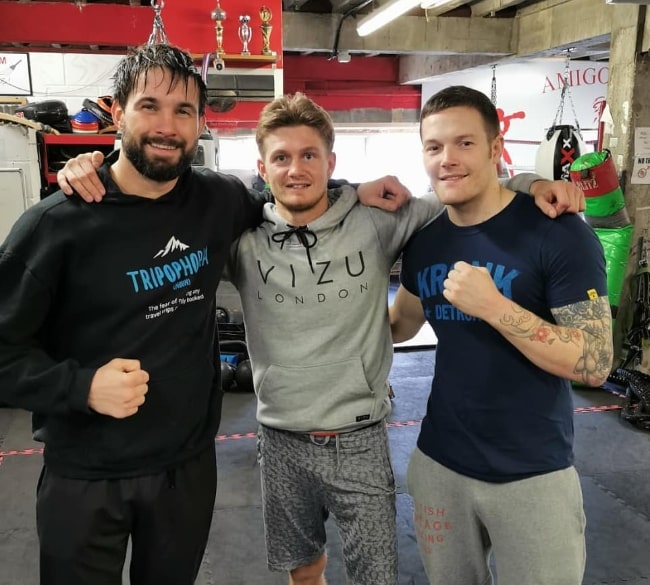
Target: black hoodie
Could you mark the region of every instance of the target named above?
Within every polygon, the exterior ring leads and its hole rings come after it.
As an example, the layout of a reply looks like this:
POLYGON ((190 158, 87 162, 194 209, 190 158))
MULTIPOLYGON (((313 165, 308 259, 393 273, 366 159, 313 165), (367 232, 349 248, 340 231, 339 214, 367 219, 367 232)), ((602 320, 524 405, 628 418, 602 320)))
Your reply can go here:
POLYGON ((220 421, 221 397, 216 380, 214 343, 215 323, 215 295, 230 245, 244 230, 260 223, 262 205, 237 178, 194 169, 187 171, 169 193, 155 200, 119 192, 105 165, 99 172, 108 193, 101 204, 88 204, 57 191, 21 215, 0 250, 0 402, 34 412, 34 435, 45 442, 45 464, 58 474, 76 478, 102 478, 138 476, 169 468, 205 449, 214 439, 220 421), (141 367, 151 374, 145 404, 132 417, 117 419, 94 412, 86 406, 90 385, 97 368, 117 357, 141 360, 141 367))

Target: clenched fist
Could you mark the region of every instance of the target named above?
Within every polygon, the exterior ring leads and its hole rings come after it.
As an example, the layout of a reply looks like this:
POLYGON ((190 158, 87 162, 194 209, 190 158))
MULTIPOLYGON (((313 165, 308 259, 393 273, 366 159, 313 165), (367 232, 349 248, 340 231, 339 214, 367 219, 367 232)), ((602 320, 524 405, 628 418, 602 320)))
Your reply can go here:
POLYGON ((88 406, 98 413, 120 419, 134 415, 145 400, 145 396, 148 390, 149 373, 141 369, 139 360, 115 358, 97 370, 92 380, 88 398, 88 406))
POLYGON ((503 299, 487 269, 483 267, 477 267, 460 260, 454 264, 443 284, 443 296, 453 305, 468 315, 485 320, 494 311, 496 307, 503 299))

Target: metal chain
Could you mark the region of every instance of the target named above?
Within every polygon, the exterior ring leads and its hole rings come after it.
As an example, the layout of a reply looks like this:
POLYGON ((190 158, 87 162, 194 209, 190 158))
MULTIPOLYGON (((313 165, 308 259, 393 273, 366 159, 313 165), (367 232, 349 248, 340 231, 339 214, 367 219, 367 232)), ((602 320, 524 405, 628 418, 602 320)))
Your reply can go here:
POLYGON ((162 19, 161 13, 164 6, 164 0, 151 0, 151 5, 154 11, 153 30, 148 40, 147 44, 168 44, 168 40, 162 19))
POLYGON ((566 54, 565 75, 565 79, 564 84, 567 89, 567 93, 571 107, 575 123, 575 126, 578 134, 582 139, 582 136, 577 116, 576 110, 574 104, 570 87, 568 82, 570 73, 570 51, 568 48, 566 54))
POLYGON ((560 102, 553 121, 552 127, 556 126, 557 122, 562 123, 565 98, 568 96, 572 111, 575 123, 575 127, 580 138, 582 138, 581 132, 574 103, 572 97, 570 86, 570 50, 567 48, 565 60, 565 68, 563 78, 562 80, 563 86, 561 91, 560 102))
POLYGON ((567 57, 565 61, 565 67, 564 74, 562 80, 562 88, 560 98, 560 102, 553 121, 551 127, 555 127, 559 121, 561 125, 563 118, 563 114, 564 104, 568 86, 569 74, 569 64, 568 51, 567 53, 567 57))
POLYGON ((493 65, 492 68, 491 94, 491 102, 495 107, 497 103, 497 93, 496 70, 496 65, 493 65))

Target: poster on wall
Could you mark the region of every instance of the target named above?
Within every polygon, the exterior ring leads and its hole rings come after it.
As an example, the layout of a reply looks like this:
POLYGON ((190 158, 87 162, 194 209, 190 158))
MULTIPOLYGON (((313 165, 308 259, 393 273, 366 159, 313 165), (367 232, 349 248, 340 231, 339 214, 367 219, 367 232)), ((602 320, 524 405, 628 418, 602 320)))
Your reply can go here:
POLYGON ((30 65, 28 53, 0 53, 0 96, 32 96, 32 89, 30 65))
POLYGON ((650 127, 639 127, 635 128, 634 151, 634 159, 633 168, 631 176, 631 184, 650 184, 650 127))

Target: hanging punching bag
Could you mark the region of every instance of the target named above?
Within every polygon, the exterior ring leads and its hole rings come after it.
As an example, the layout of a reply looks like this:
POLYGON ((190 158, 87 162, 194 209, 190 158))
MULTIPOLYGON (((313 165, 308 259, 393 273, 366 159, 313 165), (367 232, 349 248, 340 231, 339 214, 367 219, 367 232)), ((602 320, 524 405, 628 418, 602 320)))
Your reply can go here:
POLYGON ((616 319, 624 282, 625 275, 627 267, 634 226, 630 224, 624 227, 608 229, 606 228, 595 228, 594 231, 602 244, 606 263, 606 271, 608 295, 614 326, 616 319))
POLYGON ((569 173, 571 165, 578 157, 587 152, 587 148, 582 137, 571 93, 570 80, 570 58, 571 50, 567 49, 565 61, 565 68, 562 80, 562 87, 559 104, 553 121, 540 144, 536 154, 536 160, 535 167, 536 173, 549 180, 559 180, 570 181, 569 173), (562 124, 565 101, 568 96, 575 122, 575 124, 571 125, 562 124))
POLYGON ((571 178, 569 172, 572 164, 578 157, 587 152, 587 148, 578 129, 571 125, 554 125, 549 128, 536 153, 535 172, 547 180, 563 180, 567 181, 571 178))
POLYGON ((584 154, 576 159, 570 169, 570 178, 585 194, 586 208, 584 213, 585 221, 592 226, 603 247, 606 263, 607 284, 609 301, 615 323, 627 266, 633 229, 626 209, 624 196, 620 187, 616 169, 609 150, 584 154))
POLYGON ((622 227, 631 223, 625 205, 625 201, 623 193, 620 187, 616 170, 609 149, 582 155, 570 166, 570 178, 584 193, 586 202, 585 219, 594 228, 609 228, 622 227))

